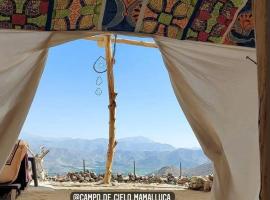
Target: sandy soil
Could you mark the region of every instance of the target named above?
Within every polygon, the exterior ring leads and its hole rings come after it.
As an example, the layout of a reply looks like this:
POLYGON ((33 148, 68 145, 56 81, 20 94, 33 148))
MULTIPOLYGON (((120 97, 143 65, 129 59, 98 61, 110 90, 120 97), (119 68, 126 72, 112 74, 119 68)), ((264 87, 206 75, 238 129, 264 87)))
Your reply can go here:
POLYGON ((104 191, 109 192, 118 191, 116 192, 125 191, 131 192, 148 191, 170 191, 174 192, 177 200, 210 200, 210 193, 195 191, 187 190, 178 186, 158 185, 153 185, 131 184, 125 184, 121 185, 121 184, 113 186, 89 185, 76 185, 50 184, 46 184, 40 184, 43 185, 37 188, 31 186, 25 191, 21 194, 18 200, 69 200, 71 192, 78 191, 104 191))

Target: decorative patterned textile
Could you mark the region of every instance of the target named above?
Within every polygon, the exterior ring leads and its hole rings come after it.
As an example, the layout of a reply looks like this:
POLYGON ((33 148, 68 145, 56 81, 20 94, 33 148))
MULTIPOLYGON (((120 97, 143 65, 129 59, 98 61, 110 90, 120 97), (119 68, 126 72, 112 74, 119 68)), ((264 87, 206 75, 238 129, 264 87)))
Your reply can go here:
POLYGON ((99 18, 102 2, 102 0, 58 0, 56 1, 55 1, 52 15, 52 19, 51 30, 58 30, 56 31, 63 30, 96 30, 98 25, 99 18))
POLYGON ((187 25, 194 10, 194 6, 195 6, 198 0, 150 0, 148 4, 145 12, 141 29, 141 32, 145 33, 156 34, 163 36, 174 38, 181 39, 184 30, 187 25))
POLYGON ((133 32, 135 28, 140 12, 142 5, 143 0, 110 0, 106 2, 106 3, 103 21, 103 30, 116 31, 126 31, 133 32))
POLYGON ((252 14, 252 2, 253 1, 249 0, 245 7, 244 7, 238 15, 236 20, 232 28, 227 35, 225 39, 224 44, 236 45, 250 47, 255 47, 255 35, 254 26, 255 20, 252 14))
POLYGON ((193 40, 205 42, 251 47, 255 47, 254 19, 252 15, 252 0, 0 0, 0 29, 18 29, 46 31, 67 31, 84 30, 107 31, 118 31, 142 33, 157 35, 183 40, 193 40))
POLYGON ((237 12, 243 5, 243 0, 202 0, 202 2, 198 10, 197 10, 195 18, 191 24, 191 27, 187 31, 185 39, 189 39, 193 40, 204 41, 202 42, 208 41, 216 43, 221 43, 224 35, 233 21, 234 18, 237 12))
POLYGON ((45 30, 47 19, 49 0, 0 0, 0 27, 1 29, 5 28, 10 29, 17 29, 38 30, 45 30))

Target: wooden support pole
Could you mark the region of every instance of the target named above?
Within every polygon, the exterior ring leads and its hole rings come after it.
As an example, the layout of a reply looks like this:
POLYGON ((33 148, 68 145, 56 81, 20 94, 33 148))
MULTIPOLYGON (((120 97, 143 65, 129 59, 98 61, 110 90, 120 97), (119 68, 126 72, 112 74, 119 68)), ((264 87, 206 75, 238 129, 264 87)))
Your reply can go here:
MULTIPOLYGON (((116 39, 112 38, 111 41, 114 42, 121 44, 126 44, 130 45, 146 47, 151 48, 158 48, 158 47, 155 43, 151 42, 139 41, 135 40, 123 39, 119 38, 115 40, 116 39)), ((104 42, 104 37, 94 36, 85 38, 86 40, 90 40, 100 42, 104 42)))
POLYGON ((179 164, 179 168, 180 172, 179 170, 180 174, 179 176, 181 180, 182 176, 182 167, 181 160, 179 164))
POLYGON ((256 41, 257 56, 258 68, 258 81, 259 103, 259 135, 260 149, 261 181, 261 185, 260 200, 270 200, 270 0, 256 0, 255 3, 256 41))
POLYGON ((85 174, 86 170, 85 160, 83 158, 83 171, 85 174))
POLYGON ((114 61, 112 57, 111 44, 111 37, 110 35, 106 35, 104 39, 105 41, 106 60, 107 66, 107 79, 108 83, 109 103, 109 141, 107 154, 106 169, 105 175, 104 178, 104 182, 105 184, 109 184, 111 180, 112 168, 113 159, 115 147, 117 143, 116 144, 115 135, 115 119, 116 101, 115 101, 117 94, 115 93, 114 84, 114 80, 113 67, 114 61))
POLYGON ((135 177, 136 177, 136 162, 135 159, 133 164, 135 165, 133 167, 135 168, 133 170, 135 171, 133 172, 135 177))

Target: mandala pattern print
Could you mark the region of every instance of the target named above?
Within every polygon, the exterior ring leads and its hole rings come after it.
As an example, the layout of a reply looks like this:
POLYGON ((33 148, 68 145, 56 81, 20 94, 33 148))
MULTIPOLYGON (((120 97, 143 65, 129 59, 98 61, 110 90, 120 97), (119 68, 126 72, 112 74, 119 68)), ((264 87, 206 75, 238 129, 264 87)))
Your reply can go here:
POLYGON ((102 4, 102 0, 59 0, 55 1, 52 19, 52 25, 51 30, 58 30, 56 31, 65 30, 97 30, 98 23, 100 15, 101 6, 102 4))
POLYGON ((250 47, 255 47, 255 35, 254 18, 252 14, 252 0, 0 0, 0 29, 17 29, 45 31, 74 31, 79 30, 102 31, 113 31, 132 32, 156 35, 183 40, 191 40, 250 47))
POLYGON ((45 30, 46 23, 47 19, 48 8, 49 4, 49 0, 0 0, 0 30, 1 28, 10 29, 15 29, 38 30, 45 30))
POLYGON ((244 7, 238 15, 238 16, 232 28, 227 35, 225 39, 224 44, 236 45, 241 46, 251 47, 255 47, 255 21, 254 17, 252 13, 252 0, 249 0, 245 7, 244 7))
POLYGON ((106 4, 103 21, 103 30, 116 31, 124 31, 133 32, 136 26, 137 21, 140 14, 140 12, 142 5, 142 0, 111 0, 106 2, 106 4))
POLYGON ((197 0, 150 0, 148 4, 144 15, 143 22, 141 28, 141 32, 150 34, 154 34, 161 35, 167 37, 181 39, 183 31, 187 24, 194 10, 194 6, 196 5, 197 0))
POLYGON ((224 35, 233 21, 234 17, 237 12, 244 4, 244 0, 202 0, 201 6, 197 12, 196 16, 194 20, 192 21, 191 26, 188 30, 185 39, 196 40, 205 42, 205 41, 217 43, 221 43, 224 35))

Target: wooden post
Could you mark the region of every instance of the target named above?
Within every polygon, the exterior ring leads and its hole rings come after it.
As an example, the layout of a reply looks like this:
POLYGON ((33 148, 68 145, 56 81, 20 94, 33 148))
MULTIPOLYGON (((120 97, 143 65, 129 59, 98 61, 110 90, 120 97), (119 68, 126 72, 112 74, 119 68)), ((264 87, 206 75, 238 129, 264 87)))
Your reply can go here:
POLYGON ((83 171, 85 174, 86 171, 85 160, 83 158, 83 171))
POLYGON ((135 159, 133 165, 134 163, 134 175, 136 178, 136 164, 135 159))
POLYGON ((179 176, 181 180, 182 177, 182 169, 181 160, 179 166, 180 174, 179 176))
POLYGON ((269 160, 270 152, 270 0, 256 0, 255 3, 256 41, 257 56, 258 68, 258 81, 259 103, 259 135, 260 149, 261 181, 261 185, 260 200, 270 200, 270 158, 269 160))
POLYGON ((105 175, 104 178, 104 182, 105 184, 109 184, 111 179, 112 169, 112 165, 115 147, 117 143, 116 144, 115 135, 115 119, 116 101, 115 101, 117 94, 115 93, 114 86, 114 80, 113 67, 114 61, 112 57, 111 46, 111 37, 110 35, 106 35, 104 39, 105 43, 106 58, 107 68, 107 79, 108 83, 109 101, 109 141, 107 154, 106 169, 105 175))

